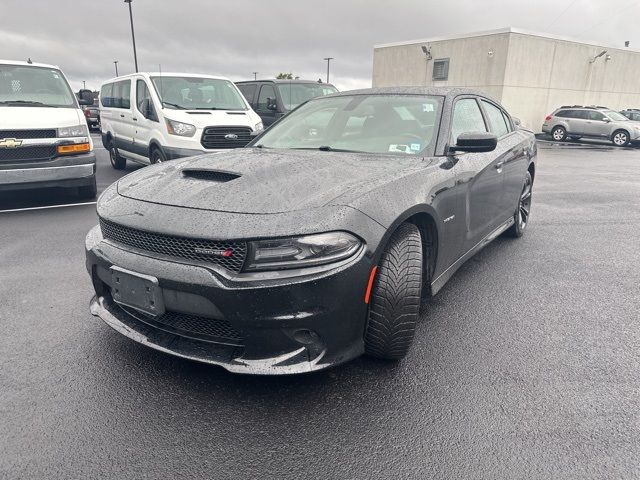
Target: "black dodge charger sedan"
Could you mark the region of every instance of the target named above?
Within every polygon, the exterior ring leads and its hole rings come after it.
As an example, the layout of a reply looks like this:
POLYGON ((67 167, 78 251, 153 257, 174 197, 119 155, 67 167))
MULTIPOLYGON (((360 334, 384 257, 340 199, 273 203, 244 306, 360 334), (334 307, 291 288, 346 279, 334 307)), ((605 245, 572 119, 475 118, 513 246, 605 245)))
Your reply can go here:
POLYGON ((297 373, 317 370, 344 362, 364 353, 384 359, 401 359, 411 346, 422 298, 435 294, 466 260, 501 233, 520 238, 528 225, 535 172, 536 144, 532 133, 516 127, 511 117, 499 104, 475 90, 411 87, 359 90, 309 100, 259 136, 245 148, 162 163, 133 172, 108 188, 98 200, 99 223, 86 237, 86 263, 95 291, 90 312, 133 341, 177 356, 222 366, 230 371, 263 374, 297 373))

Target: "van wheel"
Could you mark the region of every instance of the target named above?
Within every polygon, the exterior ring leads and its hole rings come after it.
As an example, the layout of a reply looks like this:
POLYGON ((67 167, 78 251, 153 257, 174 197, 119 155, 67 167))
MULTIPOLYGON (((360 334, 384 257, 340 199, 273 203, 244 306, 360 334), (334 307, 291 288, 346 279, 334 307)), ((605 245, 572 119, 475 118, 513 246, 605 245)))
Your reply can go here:
POLYGON ((96 178, 94 174, 89 185, 83 186, 78 188, 78 193, 81 198, 88 199, 94 199, 97 194, 97 189, 96 178))
POLYGON ((126 159, 120 156, 118 150, 113 141, 114 140, 109 140, 108 146, 107 148, 109 152, 110 161, 113 168, 117 170, 121 170, 125 169, 126 165, 126 159))
POLYGON ((365 336, 365 350, 367 354, 374 357, 392 360, 398 360, 404 357, 412 344, 421 301, 423 262, 422 244, 420 230, 413 224, 405 223, 395 231, 384 251, 379 265, 371 297, 365 336))
POLYGON ((613 133, 611 140, 614 144, 614 145, 622 147, 628 145, 630 140, 629 139, 629 133, 624 130, 618 130, 613 133))
POLYGON ((154 147, 151 152, 150 159, 150 163, 153 164, 162 163, 166 161, 166 157, 162 151, 162 150, 156 147, 154 147))

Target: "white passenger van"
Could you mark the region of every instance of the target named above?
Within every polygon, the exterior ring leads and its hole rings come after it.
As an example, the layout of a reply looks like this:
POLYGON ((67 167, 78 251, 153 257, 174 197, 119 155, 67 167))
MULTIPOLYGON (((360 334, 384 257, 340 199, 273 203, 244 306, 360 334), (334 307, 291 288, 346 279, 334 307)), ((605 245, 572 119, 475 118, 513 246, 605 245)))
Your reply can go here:
POLYGON ((109 151, 112 165, 115 169, 124 169, 127 160, 142 163, 156 163, 177 158, 245 146, 255 133, 264 129, 260 117, 255 113, 234 84, 227 79, 204 74, 164 73, 138 73, 119 77, 108 81, 102 85, 100 95, 101 130, 103 146, 109 151))
POLYGON ((73 187, 84 197, 92 198, 96 196, 95 155, 84 115, 78 106, 91 104, 93 98, 90 91, 82 90, 80 102, 75 96, 62 72, 57 66, 27 62, 0 60, 0 191, 47 187, 73 187))

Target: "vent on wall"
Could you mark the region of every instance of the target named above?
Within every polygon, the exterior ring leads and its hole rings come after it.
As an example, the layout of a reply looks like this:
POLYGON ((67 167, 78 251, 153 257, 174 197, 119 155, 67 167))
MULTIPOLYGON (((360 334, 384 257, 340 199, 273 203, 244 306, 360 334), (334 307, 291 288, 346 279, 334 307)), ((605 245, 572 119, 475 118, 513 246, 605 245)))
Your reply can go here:
POLYGON ((442 59, 438 59, 434 60, 433 67, 433 74, 432 79, 438 81, 448 80, 449 62, 449 58, 442 59))
POLYGON ((185 169, 181 171, 184 176, 192 178, 201 180, 205 180, 214 182, 223 183, 239 178, 242 175, 235 174, 230 172, 218 171, 214 170, 194 169, 185 169))

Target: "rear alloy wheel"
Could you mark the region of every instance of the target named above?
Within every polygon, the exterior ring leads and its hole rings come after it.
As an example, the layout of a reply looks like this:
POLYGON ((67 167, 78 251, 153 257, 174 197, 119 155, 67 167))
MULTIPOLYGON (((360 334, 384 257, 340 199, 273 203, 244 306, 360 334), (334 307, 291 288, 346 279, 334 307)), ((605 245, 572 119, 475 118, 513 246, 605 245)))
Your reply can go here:
POLYGON ((108 144, 108 148, 110 160, 113 168, 117 170, 121 170, 125 169, 126 165, 126 159, 120 156, 117 148, 111 139, 108 144))
POLYGON ((530 172, 527 172, 522 192, 519 198, 517 209, 514 215, 514 224, 505 232, 507 236, 518 238, 522 236, 528 224, 530 216, 532 201, 532 178, 530 172))
POLYGON ((617 146, 624 147, 622 146, 627 146, 629 143, 629 133, 623 130, 619 130, 613 133, 611 141, 617 146))
POLYGON ((371 296, 365 338, 365 351, 368 355, 379 358, 394 360, 402 359, 407 353, 412 343, 420 307, 422 286, 423 256, 421 235, 419 229, 414 224, 404 223, 395 231, 384 251, 378 267, 371 296))
POLYGON ((552 131, 551 135, 554 141, 563 141, 567 138, 567 133, 564 127, 560 126, 556 126, 552 131))
POLYGON ((150 157, 150 163, 153 164, 162 163, 166 161, 167 160, 163 152, 158 148, 156 147, 152 149, 150 157))

